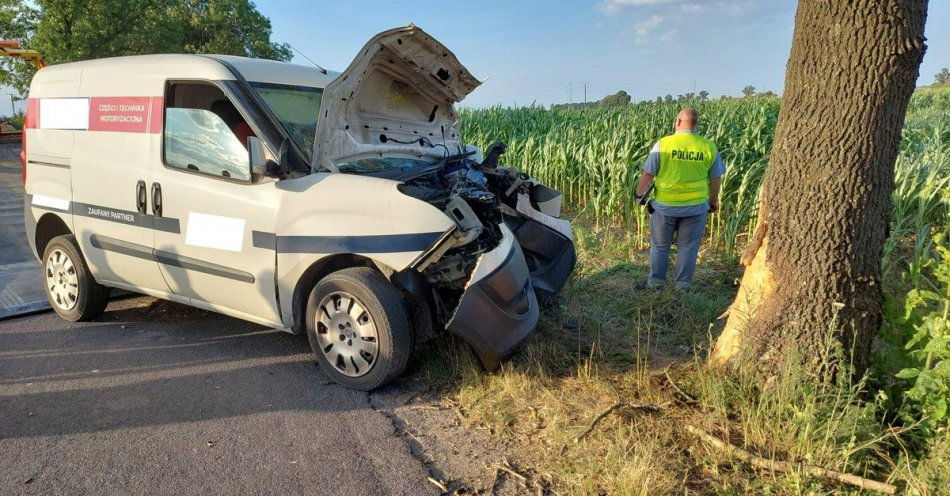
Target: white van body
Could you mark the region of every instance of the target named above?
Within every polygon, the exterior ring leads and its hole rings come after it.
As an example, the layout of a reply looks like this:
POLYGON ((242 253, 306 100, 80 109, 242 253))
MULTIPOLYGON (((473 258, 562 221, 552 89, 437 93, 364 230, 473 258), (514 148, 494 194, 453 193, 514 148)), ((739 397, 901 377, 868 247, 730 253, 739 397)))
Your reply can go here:
MULTIPOLYGON (((37 72, 30 87, 24 138, 27 237, 52 286, 56 275, 43 254, 56 236, 72 235, 95 283, 192 305, 291 332, 304 332, 309 325, 325 332, 325 323, 307 321, 308 299, 316 284, 329 274, 350 267, 370 267, 403 295, 415 341, 431 336, 433 327, 445 326, 469 341, 487 366, 492 367, 530 333, 539 319, 535 285, 548 296, 556 295, 574 266, 574 251, 568 222, 558 219, 560 196, 512 171, 488 163, 479 150, 462 145, 454 105, 479 84, 447 49, 415 26, 390 30, 374 37, 342 74, 280 62, 216 55, 155 55, 111 58, 49 66, 37 72)), ((67 283, 64 306, 57 310, 58 292, 49 293, 53 307, 63 315, 72 297, 67 283)))

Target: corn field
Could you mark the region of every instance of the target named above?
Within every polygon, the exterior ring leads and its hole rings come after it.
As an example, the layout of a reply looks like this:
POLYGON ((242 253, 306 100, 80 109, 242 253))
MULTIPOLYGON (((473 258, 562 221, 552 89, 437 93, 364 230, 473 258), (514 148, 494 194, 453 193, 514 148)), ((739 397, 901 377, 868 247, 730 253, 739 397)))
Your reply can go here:
MULTIPOLYGON (((498 140, 509 145, 501 161, 528 173, 552 187, 561 190, 574 215, 587 215, 600 225, 625 227, 636 243, 645 244, 648 223, 644 210, 635 207, 635 187, 643 161, 656 140, 671 132, 675 116, 683 105, 674 103, 644 103, 618 107, 596 107, 550 110, 540 107, 469 109, 462 110, 463 139, 484 148, 498 140)), ((778 116, 780 99, 763 97, 690 103, 700 112, 699 132, 716 143, 728 169, 722 182, 721 214, 710 217, 707 233, 710 243, 720 246, 729 254, 735 254, 755 226, 760 188, 766 168, 778 116)), ((896 253, 899 242, 935 226, 946 228, 950 188, 950 89, 919 89, 911 101, 898 160, 894 198, 895 226, 888 250, 896 253)))

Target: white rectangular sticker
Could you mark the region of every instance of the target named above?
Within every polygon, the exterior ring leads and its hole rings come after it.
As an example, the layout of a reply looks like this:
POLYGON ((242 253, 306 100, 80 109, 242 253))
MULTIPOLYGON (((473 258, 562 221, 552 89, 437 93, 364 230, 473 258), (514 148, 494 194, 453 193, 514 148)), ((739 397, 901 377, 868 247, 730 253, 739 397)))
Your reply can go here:
POLYGON ((56 198, 43 195, 33 195, 32 200, 32 204, 38 206, 56 209, 58 210, 69 211, 70 201, 67 199, 56 198))
POLYGON ((40 129, 63 129, 84 130, 88 128, 89 118, 89 98, 84 98, 40 98, 39 125, 40 129))
POLYGON ((188 215, 186 237, 185 244, 190 245, 218 249, 236 252, 242 251, 244 235, 245 220, 236 218, 191 212, 188 215))

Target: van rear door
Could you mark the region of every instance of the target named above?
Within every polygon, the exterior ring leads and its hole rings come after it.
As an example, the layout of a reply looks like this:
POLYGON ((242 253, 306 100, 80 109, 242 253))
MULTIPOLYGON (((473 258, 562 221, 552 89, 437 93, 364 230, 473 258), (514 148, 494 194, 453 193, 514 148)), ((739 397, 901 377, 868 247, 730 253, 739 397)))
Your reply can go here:
POLYGON ((93 71, 85 71, 81 81, 82 109, 74 108, 75 126, 83 125, 83 130, 75 133, 72 173, 74 227, 84 255, 96 279, 103 283, 144 292, 167 293, 168 288, 152 256, 155 231, 177 232, 180 228, 177 219, 157 218, 151 214, 147 201, 147 190, 152 178, 148 160, 151 136, 161 128, 161 84, 157 78, 129 78, 122 68, 100 67, 93 71))

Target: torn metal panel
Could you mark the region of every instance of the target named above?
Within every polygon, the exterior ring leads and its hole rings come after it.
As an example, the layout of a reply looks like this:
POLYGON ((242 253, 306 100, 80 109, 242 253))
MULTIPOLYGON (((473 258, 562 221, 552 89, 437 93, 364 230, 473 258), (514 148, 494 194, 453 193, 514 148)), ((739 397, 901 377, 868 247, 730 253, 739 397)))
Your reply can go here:
POLYGON ((502 225, 503 240, 495 249, 480 256, 455 310, 445 328, 466 340, 474 349, 487 370, 496 370, 503 359, 534 330, 539 317, 539 306, 532 286, 528 267, 512 232, 502 225))

